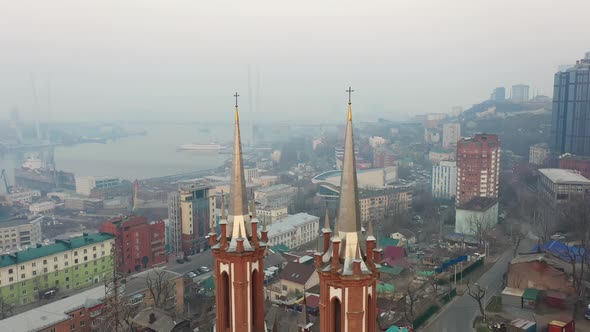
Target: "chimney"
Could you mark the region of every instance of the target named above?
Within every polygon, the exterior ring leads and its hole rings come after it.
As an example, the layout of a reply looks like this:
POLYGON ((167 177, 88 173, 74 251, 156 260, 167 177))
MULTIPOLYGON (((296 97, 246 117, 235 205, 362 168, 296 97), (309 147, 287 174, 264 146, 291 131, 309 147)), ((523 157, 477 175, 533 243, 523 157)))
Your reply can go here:
POLYGON ((155 313, 150 313, 149 318, 149 324, 153 324, 156 320, 156 318, 155 313))

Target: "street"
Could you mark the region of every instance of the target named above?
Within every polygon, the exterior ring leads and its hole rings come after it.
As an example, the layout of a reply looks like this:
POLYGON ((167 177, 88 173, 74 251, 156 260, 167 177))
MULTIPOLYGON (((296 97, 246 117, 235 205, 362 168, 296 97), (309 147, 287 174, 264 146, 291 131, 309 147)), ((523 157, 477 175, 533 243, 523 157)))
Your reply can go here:
MULTIPOLYGON (((457 298, 449 304, 441 309, 441 311, 433 318, 428 323, 425 327, 419 330, 426 332, 466 332, 473 331, 472 324, 475 317, 479 315, 479 309, 476 301, 466 293, 462 296, 457 298)), ((507 272, 508 265, 512 258, 512 249, 506 251, 500 256, 495 264, 484 274, 477 281, 481 287, 487 289, 486 296, 483 303, 486 303, 493 296, 499 294, 502 290, 503 275, 507 272)), ((528 240, 523 240, 519 248, 523 251, 530 248, 532 241, 528 240)))
POLYGON ((206 266, 212 269, 213 267, 213 258, 212 254, 210 250, 203 252, 190 256, 189 257, 191 261, 189 262, 185 262, 182 264, 177 263, 174 256, 170 256, 169 260, 163 267, 175 272, 182 274, 184 274, 190 271, 194 271, 202 266, 206 266))

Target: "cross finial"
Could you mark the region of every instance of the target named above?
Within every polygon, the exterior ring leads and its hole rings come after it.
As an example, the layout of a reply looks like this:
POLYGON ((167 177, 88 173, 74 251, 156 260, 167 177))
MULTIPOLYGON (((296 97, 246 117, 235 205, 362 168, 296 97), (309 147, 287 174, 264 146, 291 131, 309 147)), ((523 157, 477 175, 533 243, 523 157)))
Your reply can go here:
POLYGON ((349 87, 346 91, 349 95, 349 102, 347 103, 351 104, 351 96, 352 92, 354 92, 354 90, 352 90, 352 89, 349 85, 349 87))
POLYGON ((238 98, 240 95, 236 92, 234 95, 236 101, 235 103, 235 107, 238 107, 238 98))

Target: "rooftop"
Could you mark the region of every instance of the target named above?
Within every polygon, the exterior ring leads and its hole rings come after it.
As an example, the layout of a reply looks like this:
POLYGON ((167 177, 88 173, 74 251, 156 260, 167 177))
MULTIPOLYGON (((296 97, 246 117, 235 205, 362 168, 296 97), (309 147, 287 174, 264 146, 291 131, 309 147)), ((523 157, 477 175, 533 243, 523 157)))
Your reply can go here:
POLYGON ((256 190, 258 192, 266 193, 274 191, 289 189, 294 189, 294 187, 284 184, 278 184, 270 186, 262 187, 256 190))
POLYGON ((282 234, 289 231, 293 230, 299 226, 306 223, 311 222, 319 222, 319 217, 313 216, 306 213, 298 213, 293 215, 289 215, 283 219, 279 220, 272 224, 267 226, 269 236, 274 236, 278 234, 282 234))
POLYGON ((43 216, 32 219, 22 218, 15 218, 2 221, 0 221, 0 228, 12 227, 39 222, 43 220, 43 216))
POLYGON ((17 252, 13 254, 9 254, 0 256, 0 267, 5 267, 10 265, 17 264, 66 251, 90 245, 96 243, 100 243, 114 238, 113 235, 106 233, 100 233, 92 234, 84 233, 83 236, 72 238, 65 240, 56 240, 56 242, 52 244, 27 249, 26 251, 17 252))
POLYGON ((280 274, 280 279, 289 281, 300 284, 305 284, 309 279, 315 271, 315 266, 306 264, 291 262, 289 262, 280 274))
POLYGON ((577 172, 572 170, 553 168, 547 168, 545 169, 539 169, 539 172, 545 176, 554 183, 567 183, 586 184, 590 184, 590 180, 583 176, 577 172))
POLYGON ((133 295, 143 291, 148 288, 146 282, 148 279, 156 281, 160 277, 157 275, 162 274, 162 280, 170 281, 178 279, 183 277, 182 274, 177 273, 172 271, 161 268, 154 268, 149 270, 129 276, 126 281, 125 286, 125 293, 128 295, 133 295))
POLYGON ((92 306, 99 304, 105 296, 105 286, 103 285, 91 289, 48 304, 2 320, 0 324, 3 330, 14 332, 35 332, 63 321, 72 319, 67 313, 71 312, 80 308, 92 306))

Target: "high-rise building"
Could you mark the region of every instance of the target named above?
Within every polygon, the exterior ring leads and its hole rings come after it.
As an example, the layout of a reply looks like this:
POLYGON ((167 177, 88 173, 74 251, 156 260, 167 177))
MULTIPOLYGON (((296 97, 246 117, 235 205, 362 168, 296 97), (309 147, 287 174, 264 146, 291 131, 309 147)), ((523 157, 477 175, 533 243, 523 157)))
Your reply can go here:
POLYGON ((206 237, 210 231, 209 227, 214 223, 216 218, 215 214, 216 202, 215 192, 213 188, 207 185, 194 183, 181 185, 178 192, 170 193, 168 197, 168 215, 170 231, 170 249, 172 253, 177 253, 181 252, 190 253, 194 253, 199 252, 205 249, 207 245, 207 241, 206 237))
POLYGON ((164 263, 166 262, 165 235, 165 226, 164 222, 160 222, 150 223, 146 217, 132 215, 130 216, 120 217, 103 223, 100 228, 101 232, 108 233, 114 235, 117 253, 117 267, 118 271, 126 274, 136 273, 164 263))
POLYGON ((541 165, 545 164, 550 156, 550 152, 549 145, 546 143, 540 143, 532 145, 531 145, 529 149, 529 163, 532 164, 537 165, 541 165))
POLYGON ((506 99, 505 88, 503 87, 498 87, 494 89, 491 95, 490 100, 496 101, 500 100, 504 100, 506 99))
POLYGON ((457 144, 461 137, 461 123, 444 123, 443 126, 443 132, 442 145, 444 149, 448 149, 455 148, 457 144))
POLYGON ((522 84, 512 85, 511 100, 519 102, 529 101, 529 86, 527 85, 522 84))
POLYGON ((456 195, 457 185, 457 167, 455 161, 442 161, 434 166, 433 164, 432 177, 432 194, 433 198, 440 199, 449 200, 453 199, 456 195))
POLYGON ((552 126, 551 130, 552 134, 551 149, 558 155, 569 153, 581 156, 590 156, 590 52, 587 52, 585 58, 576 62, 576 65, 571 68, 564 71, 557 72, 554 77, 554 84, 552 126))
POLYGON ((319 306, 320 324, 320 331, 376 331, 376 279, 378 272, 377 265, 380 261, 381 251, 376 248, 376 242, 373 232, 372 223, 369 223, 366 239, 362 233, 356 173, 352 120, 352 112, 351 103, 349 98, 343 163, 338 216, 333 235, 327 217, 323 231, 323 252, 315 254, 315 264, 320 280, 320 301, 319 306))
POLYGON ((241 331, 261 332, 265 330, 264 313, 264 264, 263 259, 268 239, 268 233, 264 224, 259 238, 258 221, 255 214, 254 202, 252 200, 252 217, 249 213, 240 136, 239 117, 236 92, 234 145, 233 150, 232 173, 230 183, 230 188, 228 216, 225 215, 225 199, 222 195, 221 217, 219 223, 221 234, 216 233, 213 222, 210 226, 209 243, 211 247, 214 259, 214 266, 216 301, 216 331, 243 332, 241 331))
POLYGON ((457 148, 457 189, 456 198, 457 206, 461 206, 476 197, 482 197, 497 198, 499 185, 500 155, 500 142, 497 135, 489 134, 478 134, 474 137, 470 138, 464 138, 459 141, 457 148))

